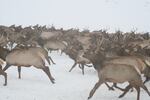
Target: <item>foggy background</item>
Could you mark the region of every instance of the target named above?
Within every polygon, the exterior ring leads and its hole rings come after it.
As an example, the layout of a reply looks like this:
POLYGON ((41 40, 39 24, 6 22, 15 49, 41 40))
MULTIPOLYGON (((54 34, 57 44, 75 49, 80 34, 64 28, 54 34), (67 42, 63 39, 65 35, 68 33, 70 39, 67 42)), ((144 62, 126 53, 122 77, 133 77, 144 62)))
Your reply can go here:
POLYGON ((109 30, 110 31, 114 31, 119 29, 123 31, 127 31, 134 30, 145 32, 146 31, 150 31, 150 0, 0 0, 0 24, 3 25, 13 25, 11 24, 21 25, 25 26, 38 24, 41 25, 45 25, 49 26, 53 25, 58 28, 62 28, 61 27, 65 29, 74 28, 84 29, 97 30, 104 28, 109 30))

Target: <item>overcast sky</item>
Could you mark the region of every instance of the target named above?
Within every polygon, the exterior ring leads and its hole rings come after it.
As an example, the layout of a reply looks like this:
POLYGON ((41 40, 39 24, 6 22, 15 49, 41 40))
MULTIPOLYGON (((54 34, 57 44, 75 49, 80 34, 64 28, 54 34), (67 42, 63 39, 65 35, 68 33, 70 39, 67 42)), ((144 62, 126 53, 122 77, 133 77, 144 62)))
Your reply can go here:
POLYGON ((113 31, 119 29, 123 31, 128 31, 137 29, 139 31, 149 31, 150 33, 150 0, 0 0, 0 24, 3 25, 12 25, 12 24, 28 26, 26 25, 33 25, 37 24, 44 25, 53 25, 57 27, 58 28, 62 27, 66 29, 71 28, 87 29, 94 30, 98 30, 102 28, 109 29, 109 31, 113 31))

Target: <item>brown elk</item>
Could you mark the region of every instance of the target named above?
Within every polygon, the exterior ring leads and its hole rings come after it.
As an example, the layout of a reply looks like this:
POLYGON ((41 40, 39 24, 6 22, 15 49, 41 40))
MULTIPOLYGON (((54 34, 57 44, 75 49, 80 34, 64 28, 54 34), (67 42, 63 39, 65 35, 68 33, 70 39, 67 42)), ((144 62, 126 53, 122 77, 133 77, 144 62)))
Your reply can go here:
POLYGON ((43 47, 51 51, 54 50, 59 50, 64 51, 65 50, 67 45, 62 41, 56 40, 48 40, 47 42, 46 40, 46 44, 45 42, 43 47))
POLYGON ((83 57, 83 53, 85 53, 81 50, 79 51, 78 52, 76 56, 75 63, 74 64, 69 71, 70 73, 73 69, 73 67, 74 69, 76 65, 79 64, 79 66, 82 70, 82 74, 84 75, 84 66, 91 67, 93 66, 88 65, 86 64, 91 64, 90 60, 86 59, 88 58, 83 57))
MULTIPOLYGON (((134 56, 124 56, 120 57, 110 58, 103 62, 108 63, 119 64, 123 64, 130 65, 133 67, 134 67, 134 68, 140 75, 143 74, 144 74, 144 75, 146 78, 147 79, 143 82, 146 83, 150 77, 150 73, 149 75, 150 71, 150 67, 149 62, 146 58, 134 56)), ((125 90, 123 89, 122 89, 116 86, 116 84, 114 84, 114 88, 115 87, 123 91, 125 90)), ((109 89, 113 89, 111 86, 111 88, 107 85, 109 88, 109 89)))
MULTIPOLYGON (((143 83, 141 78, 141 74, 136 70, 134 66, 126 64, 118 64, 110 62, 106 58, 104 54, 102 53, 96 53, 95 57, 93 58, 92 56, 94 55, 91 55, 92 59, 90 60, 94 63, 92 64, 98 68, 98 74, 99 80, 95 85, 93 89, 91 91, 88 98, 89 100, 92 97, 98 87, 102 84, 108 82, 118 83, 129 82, 129 86, 126 88, 129 88, 134 87, 137 91, 137 100, 139 100, 140 94, 140 87, 141 87, 150 95, 149 91, 148 90, 144 84, 143 83)), ((124 89, 127 91, 128 91, 128 89, 124 89)), ((123 95, 119 96, 122 97, 122 96, 123 95)))
POLYGON ((52 83, 54 83, 54 79, 51 74, 48 66, 45 65, 45 59, 48 63, 48 55, 45 51, 45 50, 39 47, 27 47, 25 48, 16 48, 14 49, 9 53, 8 54, 6 57, 6 65, 3 70, 4 70, 4 71, 8 69, 11 65, 18 66, 19 78, 21 78, 21 68, 22 66, 27 67, 34 66, 35 68, 42 69, 46 74, 49 78, 52 83))
POLYGON ((75 68, 78 63, 80 65, 78 66, 82 69, 82 73, 84 76, 84 66, 90 67, 92 66, 86 64, 91 64, 90 60, 86 59, 88 58, 83 57, 84 51, 81 49, 83 48, 78 45, 73 45, 75 46, 68 46, 64 51, 66 54, 67 55, 73 60, 74 60, 74 63, 69 71, 70 72, 75 68))

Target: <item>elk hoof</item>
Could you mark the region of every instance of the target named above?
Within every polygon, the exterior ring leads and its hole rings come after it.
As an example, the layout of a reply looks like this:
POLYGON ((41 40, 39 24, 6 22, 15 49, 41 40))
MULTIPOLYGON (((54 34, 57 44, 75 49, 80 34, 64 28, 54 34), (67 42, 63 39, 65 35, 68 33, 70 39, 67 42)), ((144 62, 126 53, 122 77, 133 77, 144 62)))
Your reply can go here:
POLYGON ((55 85, 55 81, 51 81, 53 85, 54 83, 55 85))
POLYGON ((51 81, 54 85, 55 83, 55 79, 53 78, 51 78, 51 81))
POLYGON ((68 71, 71 72, 71 70, 68 71))
POLYGON ((88 100, 91 98, 92 97, 88 97, 88 100))
POLYGON ((134 92, 133 87, 130 92, 133 92, 133 90, 134 92))
POLYGON ((7 86, 6 82, 4 85, 3 83, 3 86, 7 86))
POLYGON ((51 80, 54 81, 56 80, 52 77, 51 80))
POLYGON ((121 95, 117 98, 122 98, 124 96, 122 95, 121 95))

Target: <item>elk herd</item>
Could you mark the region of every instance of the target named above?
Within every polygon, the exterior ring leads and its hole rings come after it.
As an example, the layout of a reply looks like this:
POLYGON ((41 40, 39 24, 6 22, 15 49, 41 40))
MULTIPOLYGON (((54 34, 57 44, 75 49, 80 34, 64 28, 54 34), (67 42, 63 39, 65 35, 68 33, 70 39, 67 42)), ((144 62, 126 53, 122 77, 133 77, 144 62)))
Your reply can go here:
POLYGON ((5 71, 10 67, 17 67, 18 71, 18 78, 21 78, 21 67, 28 67, 32 66, 43 71, 48 77, 52 83, 55 83, 54 79, 50 72, 49 65, 56 63, 53 60, 47 53, 58 50, 67 55, 74 61, 74 63, 69 71, 70 72, 77 66, 82 70, 82 74, 85 74, 84 70, 85 66, 90 67, 94 67, 98 75, 98 81, 90 92, 88 99, 92 97, 97 89, 104 83, 109 89, 114 90, 115 87, 123 92, 119 97, 120 98, 124 96, 129 90, 134 88, 137 92, 137 100, 140 100, 140 88, 144 89, 146 93, 150 96, 150 93, 148 89, 145 84, 147 82, 150 80, 150 40, 149 33, 139 33, 134 31, 123 33, 125 32, 117 31, 114 33, 110 33, 105 30, 94 31, 90 32, 89 30, 80 31, 77 29, 70 29, 66 30, 62 29, 55 29, 55 27, 49 27, 36 25, 34 26, 25 27, 12 25, 10 26, 5 26, 1 25, 0 28, 0 75, 3 75, 5 79, 4 85, 7 85, 7 74, 5 71), (117 86, 117 83, 123 83, 128 81, 128 85, 124 89, 117 86), (108 82, 112 82, 114 84, 111 86, 109 86, 108 82), (143 81, 143 75, 146 78, 143 81), (3 69, 4 62, 6 64, 3 69), (45 65, 47 61, 48 65, 45 65))

